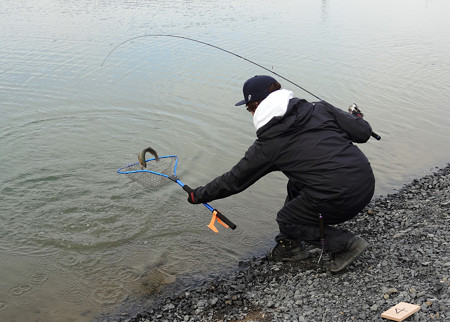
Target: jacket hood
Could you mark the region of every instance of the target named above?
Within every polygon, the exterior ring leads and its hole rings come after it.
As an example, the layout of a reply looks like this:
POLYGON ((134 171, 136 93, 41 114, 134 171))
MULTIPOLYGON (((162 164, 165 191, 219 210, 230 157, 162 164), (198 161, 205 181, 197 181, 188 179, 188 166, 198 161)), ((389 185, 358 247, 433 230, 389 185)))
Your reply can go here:
MULTIPOLYGON (((304 104, 309 103, 305 100, 294 97, 288 100, 288 103, 284 114, 279 116, 275 116, 270 119, 266 124, 260 127, 256 132, 258 139, 268 139, 288 132, 294 128, 302 127, 305 122, 309 119, 311 114, 313 110, 313 104, 304 104)), ((256 111, 260 108, 260 105, 256 111)))
POLYGON ((285 89, 281 89, 273 92, 264 99, 257 108, 253 117, 253 122, 256 130, 258 130, 265 125, 274 117, 280 117, 285 115, 290 99, 293 98, 293 92, 285 89))

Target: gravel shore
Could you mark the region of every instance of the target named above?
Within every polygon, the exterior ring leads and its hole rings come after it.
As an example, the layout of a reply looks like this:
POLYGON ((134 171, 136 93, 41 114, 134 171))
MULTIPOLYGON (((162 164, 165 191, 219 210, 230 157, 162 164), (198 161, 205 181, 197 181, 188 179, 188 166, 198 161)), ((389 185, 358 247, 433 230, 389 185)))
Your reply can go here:
POLYGON ((205 281, 194 288, 186 289, 175 294, 163 295, 152 306, 128 321, 136 322, 159 321, 371 321, 385 321, 380 314, 401 301, 419 305, 421 309, 405 321, 450 321, 450 292, 449 283, 450 261, 449 251, 450 227, 449 223, 450 201, 450 164, 444 168, 404 186, 398 193, 374 199, 362 213, 351 221, 341 225, 366 239, 372 245, 355 262, 340 273, 334 274, 326 271, 323 264, 327 261, 326 255, 318 265, 320 252, 314 252, 312 258, 296 263, 272 263, 263 256, 239 263, 239 268, 227 275, 205 281))

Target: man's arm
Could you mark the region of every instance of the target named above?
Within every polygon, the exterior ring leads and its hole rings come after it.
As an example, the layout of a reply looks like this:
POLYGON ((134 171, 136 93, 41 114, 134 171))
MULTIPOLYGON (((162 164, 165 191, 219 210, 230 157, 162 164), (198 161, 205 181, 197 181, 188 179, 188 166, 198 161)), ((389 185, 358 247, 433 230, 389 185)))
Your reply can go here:
POLYGON ((261 147, 256 141, 248 150, 243 158, 229 171, 213 180, 204 186, 201 186, 193 190, 192 195, 189 196, 188 201, 192 203, 202 203, 224 198, 243 191, 253 184, 262 177, 273 170, 272 167, 272 162, 267 158, 267 154, 260 152, 261 147))

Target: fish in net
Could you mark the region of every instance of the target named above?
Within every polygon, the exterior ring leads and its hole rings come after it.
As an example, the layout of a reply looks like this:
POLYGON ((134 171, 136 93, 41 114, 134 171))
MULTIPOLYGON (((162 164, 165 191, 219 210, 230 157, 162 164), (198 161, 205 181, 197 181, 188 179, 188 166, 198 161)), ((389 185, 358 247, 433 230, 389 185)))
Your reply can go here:
POLYGON ((129 179, 140 184, 146 188, 151 189, 157 189, 170 182, 166 179, 175 176, 175 168, 177 161, 177 156, 164 156, 157 159, 153 158, 145 161, 147 166, 144 170, 140 162, 129 165, 119 169, 118 173, 122 173, 126 174, 129 179))

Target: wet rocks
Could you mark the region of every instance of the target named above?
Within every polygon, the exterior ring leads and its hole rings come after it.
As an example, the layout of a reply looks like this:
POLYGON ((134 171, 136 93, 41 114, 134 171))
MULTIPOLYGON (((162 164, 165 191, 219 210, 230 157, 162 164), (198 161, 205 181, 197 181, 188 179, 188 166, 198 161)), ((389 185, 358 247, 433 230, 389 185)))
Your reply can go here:
POLYGON ((256 257, 240 263, 236 271, 227 275, 206 280, 194 288, 173 294, 162 293, 160 298, 129 321, 136 322, 159 321, 292 321, 382 321, 380 314, 401 301, 420 305, 422 309, 407 320, 414 321, 423 321, 427 320, 450 321, 450 244, 450 165, 432 174, 416 180, 402 188, 398 193, 374 199, 368 207, 357 217, 341 226, 363 236, 371 245, 368 250, 345 270, 337 274, 328 273, 323 266, 325 259, 318 265, 319 253, 315 252, 313 257, 298 263, 273 263, 262 257, 256 257))

